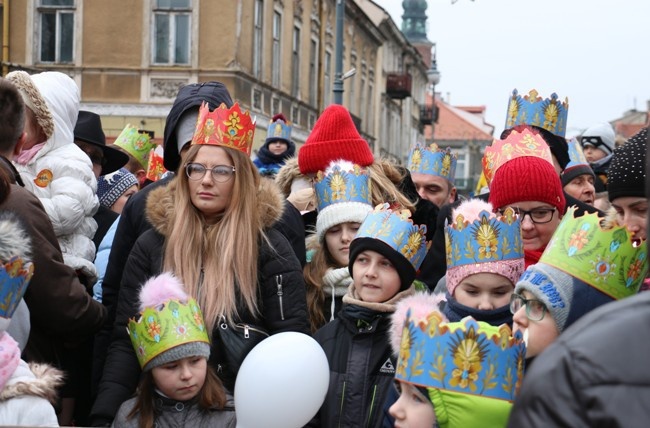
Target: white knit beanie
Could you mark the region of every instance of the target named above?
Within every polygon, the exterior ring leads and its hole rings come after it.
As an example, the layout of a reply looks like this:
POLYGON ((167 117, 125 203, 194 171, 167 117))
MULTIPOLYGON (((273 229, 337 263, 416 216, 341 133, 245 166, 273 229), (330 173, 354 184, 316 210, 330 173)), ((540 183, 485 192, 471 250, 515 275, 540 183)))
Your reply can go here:
POLYGON ((348 161, 339 160, 331 162, 325 171, 318 171, 314 186, 316 194, 318 209, 318 214, 316 224, 316 233, 321 244, 327 230, 336 225, 348 222, 362 223, 366 216, 372 209, 369 175, 365 169, 348 161))
POLYGON ((589 145, 602 150, 608 155, 613 153, 615 146, 615 134, 614 130, 610 124, 605 122, 606 123, 600 123, 589 128, 582 134, 581 143, 583 147, 589 145))

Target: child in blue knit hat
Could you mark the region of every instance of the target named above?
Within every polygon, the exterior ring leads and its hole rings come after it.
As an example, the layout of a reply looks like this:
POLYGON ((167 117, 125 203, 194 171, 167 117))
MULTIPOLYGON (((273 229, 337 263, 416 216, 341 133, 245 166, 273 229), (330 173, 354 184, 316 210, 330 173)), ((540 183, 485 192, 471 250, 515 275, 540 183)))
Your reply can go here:
POLYGON ((99 199, 100 205, 110 209, 116 213, 121 214, 123 208, 129 198, 139 190, 139 185, 136 177, 125 168, 122 168, 112 173, 99 177, 98 184, 97 195, 99 199))

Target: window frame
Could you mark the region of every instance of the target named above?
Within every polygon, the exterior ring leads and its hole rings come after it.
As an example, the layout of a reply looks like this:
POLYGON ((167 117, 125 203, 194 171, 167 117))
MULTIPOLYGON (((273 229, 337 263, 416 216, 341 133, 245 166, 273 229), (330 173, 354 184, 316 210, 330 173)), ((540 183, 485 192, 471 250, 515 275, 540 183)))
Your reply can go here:
POLYGON ((75 21, 77 9, 76 0, 70 0, 70 4, 64 5, 48 4, 44 4, 44 0, 39 0, 37 5, 38 21, 38 62, 50 64, 74 64, 75 60, 75 21), (44 54, 43 49, 44 45, 43 40, 43 18, 45 14, 50 14, 55 13, 54 48, 54 60, 48 60, 43 59, 44 54), (71 33, 69 38, 70 42, 70 60, 61 60, 62 52, 62 28, 61 19, 62 15, 72 15, 71 33))
POLYGON ((187 6, 179 7, 163 7, 159 6, 159 0, 152 0, 151 23, 151 64, 155 66, 187 66, 191 65, 192 57, 192 26, 193 4, 192 0, 187 0, 187 6), (157 16, 165 16, 169 17, 168 28, 167 55, 169 59, 165 62, 157 60, 157 48, 158 46, 156 20, 157 16), (187 27, 186 62, 181 62, 177 61, 176 49, 177 47, 177 31, 178 17, 187 15, 188 23, 187 27))

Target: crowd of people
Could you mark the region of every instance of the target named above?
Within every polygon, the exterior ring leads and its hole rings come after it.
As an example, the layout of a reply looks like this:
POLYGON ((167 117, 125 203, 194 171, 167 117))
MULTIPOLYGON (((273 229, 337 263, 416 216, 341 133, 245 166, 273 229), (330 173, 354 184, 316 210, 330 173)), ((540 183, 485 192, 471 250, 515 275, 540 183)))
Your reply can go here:
POLYGON ((318 411, 302 424, 309 427, 455 427, 641 426, 649 418, 650 378, 643 369, 650 352, 646 323, 650 301, 646 236, 648 218, 647 127, 618 146, 610 123, 598 124, 567 140, 568 101, 514 90, 508 100, 505 131, 485 150, 483 161, 484 188, 472 195, 461 195, 454 185, 457 156, 451 149, 413 141, 404 166, 374 156, 344 106, 331 105, 322 112, 302 148, 292 141, 292 124, 279 112, 270 119, 263 146, 253 155, 256 122, 219 81, 182 86, 165 121, 163 147, 156 148, 152 133, 127 124, 113 144, 107 144, 99 114, 80 110, 79 89, 71 78, 60 72, 27 73, 17 70, 0 79, 0 286, 0 425, 153 427, 158 426, 236 427, 235 387, 240 366, 252 348, 266 337, 284 332, 308 334, 320 345, 329 365, 329 388, 318 411))

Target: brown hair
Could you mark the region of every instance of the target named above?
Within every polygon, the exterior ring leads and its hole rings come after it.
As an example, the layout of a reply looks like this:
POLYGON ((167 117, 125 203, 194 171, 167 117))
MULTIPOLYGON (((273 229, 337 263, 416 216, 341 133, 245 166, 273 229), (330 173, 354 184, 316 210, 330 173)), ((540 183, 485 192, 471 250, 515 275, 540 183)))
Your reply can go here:
POLYGON ((375 206, 382 203, 387 202, 392 206, 396 205, 415 213, 415 204, 411 201, 399 190, 397 186, 405 177, 395 165, 386 159, 378 159, 368 167, 371 182, 372 204, 375 206))
POLYGON ((263 225, 258 212, 258 192, 260 177, 254 165, 247 155, 237 150, 221 147, 231 159, 236 170, 230 203, 217 223, 213 225, 206 224, 200 211, 194 207, 190 198, 188 178, 184 171, 185 165, 193 161, 202 146, 192 146, 182 157, 174 198, 175 212, 172 218, 172 229, 168 237, 164 255, 164 269, 173 271, 185 285, 188 294, 195 296, 203 312, 208 331, 212 331, 220 315, 224 315, 232 323, 238 316, 238 303, 242 303, 254 315, 259 314, 257 299, 258 254, 260 242, 267 239, 263 231, 263 225))
POLYGON ((25 107, 21 96, 17 88, 8 80, 4 78, 0 78, 0 153, 9 153, 13 151, 18 141, 24 130, 25 120, 25 107))
MULTIPOLYGON (((139 417, 139 428, 154 428, 155 424, 156 413, 154 405, 154 390, 155 386, 152 371, 144 373, 137 390, 136 401, 134 407, 127 416, 127 421, 139 417)), ((226 394, 225 389, 221 381, 217 376, 213 368, 208 363, 205 381, 203 386, 198 395, 198 404, 200 409, 205 410, 218 410, 223 409, 226 403, 226 394)))

